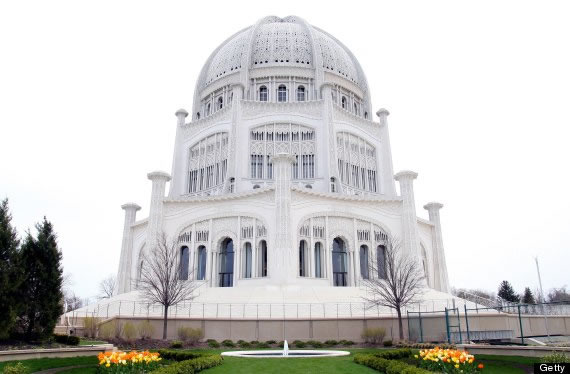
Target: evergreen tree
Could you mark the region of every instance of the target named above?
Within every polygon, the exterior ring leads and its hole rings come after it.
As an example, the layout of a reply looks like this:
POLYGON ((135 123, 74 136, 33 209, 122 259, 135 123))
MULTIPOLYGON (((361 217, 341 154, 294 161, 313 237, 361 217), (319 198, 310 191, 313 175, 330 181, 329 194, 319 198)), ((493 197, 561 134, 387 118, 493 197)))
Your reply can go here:
POLYGON ((511 302, 516 303, 520 301, 520 296, 516 294, 513 288, 509 282, 505 280, 501 282, 498 293, 497 295, 504 300, 507 301, 511 302))
POLYGON ((62 300, 63 296, 62 289, 63 275, 61 263, 62 255, 58 247, 52 224, 44 217, 43 221, 35 226, 38 232, 37 239, 28 234, 22 246, 20 258, 22 264, 26 270, 24 281, 20 287, 22 299, 27 301, 18 321, 20 329, 27 340, 40 340, 48 337, 52 334, 58 319, 63 312, 62 300))
POLYGON ((533 294, 529 287, 526 287, 523 294, 522 303, 527 304, 533 304, 535 303, 535 299, 533 294))
POLYGON ((4 199, 0 204, 0 339, 7 338, 11 329, 14 325, 21 299, 16 296, 16 291, 19 285, 20 273, 18 270, 17 258, 17 254, 19 243, 16 230, 12 227, 11 222, 12 218, 8 206, 8 199, 4 199))

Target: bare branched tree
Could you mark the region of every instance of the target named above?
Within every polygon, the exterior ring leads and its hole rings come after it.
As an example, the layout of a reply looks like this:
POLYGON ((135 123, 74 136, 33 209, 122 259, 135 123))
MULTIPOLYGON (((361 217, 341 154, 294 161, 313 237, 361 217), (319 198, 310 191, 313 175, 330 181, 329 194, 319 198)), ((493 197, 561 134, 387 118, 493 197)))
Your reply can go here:
POLYGON ((165 234, 160 234, 156 245, 147 252, 142 255, 143 266, 140 272, 140 278, 138 282, 138 288, 143 299, 150 303, 156 303, 160 304, 164 307, 163 330, 163 339, 167 339, 168 309, 183 301, 188 301, 192 299, 194 290, 200 285, 194 280, 193 271, 189 268, 187 279, 181 279, 180 262, 180 254, 175 241, 169 243, 165 234))
POLYGON ((384 254, 384 262, 374 263, 376 261, 369 261, 369 275, 368 279, 363 279, 363 284, 367 290, 367 295, 364 299, 373 306, 384 306, 395 310, 398 316, 399 332, 399 339, 404 340, 401 310, 412 303, 417 302, 423 291, 424 272, 420 266, 419 261, 403 253, 401 249, 401 242, 397 239, 390 239, 386 244, 384 254))
POLYGON ((109 276, 101 281, 99 285, 99 292, 98 299, 104 299, 111 298, 113 295, 116 285, 116 277, 112 275, 109 275, 109 276))

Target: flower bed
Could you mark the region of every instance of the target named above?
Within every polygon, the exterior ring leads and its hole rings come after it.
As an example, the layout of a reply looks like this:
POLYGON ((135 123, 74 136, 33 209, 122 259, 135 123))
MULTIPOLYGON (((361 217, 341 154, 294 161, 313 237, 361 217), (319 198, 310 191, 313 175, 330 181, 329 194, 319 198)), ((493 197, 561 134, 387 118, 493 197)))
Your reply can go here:
POLYGON ((373 354, 356 354, 353 362, 370 367, 378 371, 388 374, 395 374, 399 373, 408 374, 429 374, 434 372, 443 373, 475 373, 483 370, 483 364, 476 362, 475 357, 467 352, 454 349, 442 349, 438 347, 431 349, 422 350, 417 354, 413 355, 416 365, 411 365, 415 362, 412 357, 412 350, 408 348, 384 351, 373 354))
POLYGON ((99 364, 98 371, 102 373, 147 373, 159 368, 160 353, 152 353, 147 351, 141 352, 134 351, 128 352, 116 351, 118 352, 106 352, 98 354, 99 364))
POLYGON ((483 369, 483 364, 479 363, 476 363, 474 355, 469 354, 468 352, 455 349, 442 349, 438 347, 428 350, 420 350, 419 355, 413 356, 419 360, 418 366, 432 371, 444 373, 475 373, 483 369))

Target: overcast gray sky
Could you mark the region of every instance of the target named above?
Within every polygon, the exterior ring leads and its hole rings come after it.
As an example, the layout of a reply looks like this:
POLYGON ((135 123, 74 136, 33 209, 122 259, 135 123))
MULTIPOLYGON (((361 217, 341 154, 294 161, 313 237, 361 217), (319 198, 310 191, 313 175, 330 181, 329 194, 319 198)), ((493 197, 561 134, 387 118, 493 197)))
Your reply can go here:
POLYGON ((374 108, 384 107, 390 110, 389 124, 395 170, 410 169, 420 173, 415 185, 418 215, 428 217, 422 206, 433 199, 443 203, 442 224, 450 281, 453 286, 495 290, 502 279, 510 280, 520 293, 525 286, 538 287, 533 257, 539 255, 545 288, 570 285, 570 180, 568 164, 570 160, 570 3, 563 1, 285 1, 14 1, 0 2, 0 197, 8 196, 16 225, 21 234, 46 215, 58 231, 65 271, 73 274, 75 292, 84 297, 95 296, 99 280, 117 271, 123 223, 121 204, 132 200, 143 207, 138 218, 147 216, 151 187, 145 173, 158 169, 170 171, 176 123, 174 113, 180 106, 190 111, 195 80, 210 53, 228 36, 268 15, 297 15, 337 37, 355 53, 367 75, 374 108))

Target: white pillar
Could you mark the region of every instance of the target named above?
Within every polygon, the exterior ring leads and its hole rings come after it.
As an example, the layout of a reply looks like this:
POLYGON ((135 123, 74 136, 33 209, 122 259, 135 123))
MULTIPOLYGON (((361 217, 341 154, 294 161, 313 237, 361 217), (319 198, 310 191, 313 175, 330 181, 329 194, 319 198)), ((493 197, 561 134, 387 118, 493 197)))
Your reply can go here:
POLYGON ((131 285, 132 255, 133 257, 132 248, 133 248, 131 226, 136 222, 136 212, 142 208, 134 203, 128 203, 121 206, 125 213, 124 220, 124 226, 122 243, 119 268, 117 276, 117 289, 114 290, 115 294, 120 294, 132 291, 131 290, 131 285))
POLYGON ((381 149, 377 153, 377 170, 379 171, 377 174, 377 192, 390 196, 395 196, 395 184, 391 177, 393 174, 393 168, 391 148, 389 135, 387 118, 390 113, 388 110, 381 108, 376 113, 380 121, 380 127, 381 149))
POLYGON ((151 199, 148 222, 147 237, 147 244, 150 251, 156 246, 159 236, 162 232, 163 206, 163 201, 165 194, 165 188, 166 182, 170 180, 170 176, 165 172, 160 171, 150 172, 147 176, 152 182, 152 186, 151 199))
POLYGON ((413 182, 416 178, 418 174, 412 171, 402 171, 394 175, 394 179, 400 183, 400 192, 403 202, 402 216, 401 216, 403 232, 402 241, 402 246, 404 254, 412 257, 420 263, 419 238, 417 223, 417 218, 415 206, 415 200, 413 186, 413 182))
POLYGON ((423 207, 428 211, 429 219, 434 225, 432 231, 432 242, 434 281, 434 289, 444 292, 450 292, 450 288, 449 283, 446 263, 442 237, 441 224, 439 211, 444 206, 440 203, 434 202, 430 202, 423 207))
POLYGON ((275 241, 275 250, 271 257, 270 266, 270 272, 273 282, 284 284, 296 277, 295 268, 295 254, 292 241, 290 216, 291 204, 291 168, 294 158, 287 153, 278 153, 272 157, 275 182, 276 225, 275 241))

